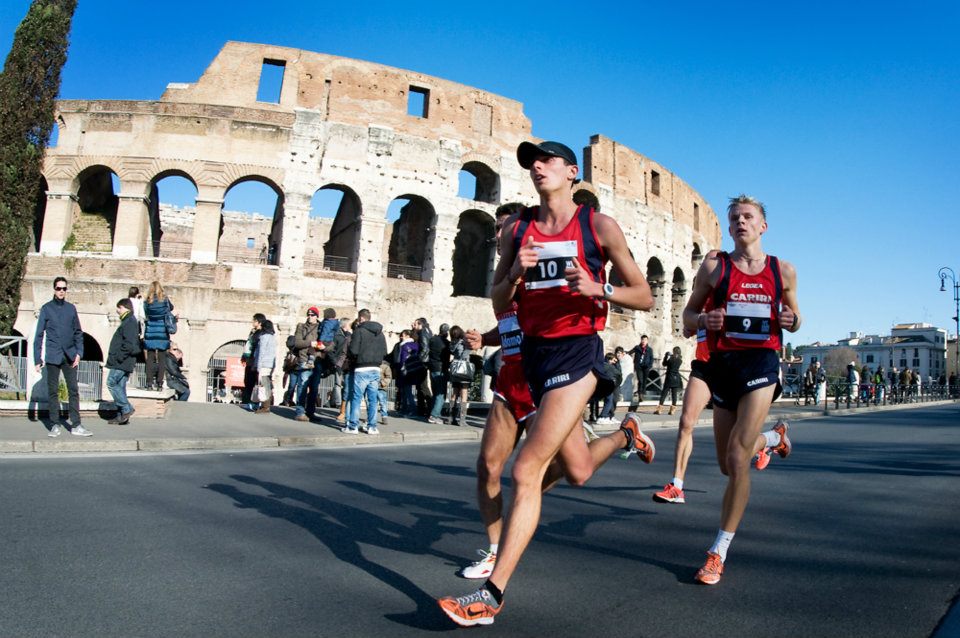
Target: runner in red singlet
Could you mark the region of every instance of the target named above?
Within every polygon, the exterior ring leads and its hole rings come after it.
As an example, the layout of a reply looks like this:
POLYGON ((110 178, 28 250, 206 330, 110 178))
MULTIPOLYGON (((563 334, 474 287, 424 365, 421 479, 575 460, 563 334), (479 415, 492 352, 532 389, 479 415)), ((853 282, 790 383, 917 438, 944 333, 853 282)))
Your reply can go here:
MULTIPOLYGON (((464 568, 461 573, 464 578, 474 579, 487 578, 492 572, 496 561, 502 529, 503 502, 501 478, 504 467, 518 444, 528 418, 532 417, 536 410, 521 362, 521 349, 523 334, 517 316, 517 304, 512 301, 506 309, 496 314, 498 324, 495 329, 481 335, 478 331, 468 331, 467 338, 472 350, 477 350, 483 345, 501 347, 500 353, 502 364, 495 377, 493 386, 494 396, 485 426, 477 463, 477 492, 478 506, 486 529, 489 542, 488 550, 478 550, 481 559, 464 568)), ((586 447, 599 451, 593 457, 595 470, 624 445, 620 431, 603 436, 610 442, 590 441, 586 447)), ((547 470, 542 483, 543 492, 549 491, 564 475, 573 484, 579 479, 567 473, 562 451, 547 470)), ((524 209, 518 204, 507 204, 497 209, 496 228, 498 241, 503 224, 509 216, 524 209)), ((586 438, 583 428, 575 427, 568 436, 586 438)))
POLYGON ((760 430, 772 403, 780 393, 779 358, 782 330, 796 331, 800 324, 796 292, 797 278, 793 266, 763 252, 760 240, 767 227, 764 205, 750 196, 742 195, 731 199, 727 212, 730 230, 736 248, 729 254, 720 253, 704 260, 697 275, 692 293, 683 315, 687 331, 706 329, 708 337, 713 339, 706 375, 714 403, 714 433, 720 471, 729 477, 723 500, 718 536, 708 551, 707 561, 695 576, 703 584, 718 584, 723 572, 727 549, 743 516, 750 494, 750 461, 757 453, 769 448, 784 458, 791 452, 791 444, 786 434, 788 425, 781 420, 772 430, 761 434, 760 430), (712 310, 702 312, 708 303, 712 303, 712 310))
POLYGON ((650 462, 654 454, 653 442, 639 430, 639 418, 629 414, 617 432, 587 444, 579 430, 585 405, 595 392, 609 394, 614 381, 603 376, 603 344, 597 333, 605 325, 608 300, 627 308, 646 310, 653 306, 651 289, 631 256, 619 225, 611 218, 572 202, 572 189, 579 171, 574 151, 557 142, 523 143, 517 148, 518 162, 527 170, 540 197, 540 205, 510 219, 500 238, 501 259, 495 272, 492 297, 495 308, 503 308, 517 298, 519 326, 523 330, 522 365, 538 412, 527 423, 527 438, 514 463, 512 473, 514 492, 493 572, 482 587, 468 596, 443 598, 439 602, 445 614, 462 626, 492 623, 501 606, 505 588, 539 522, 543 485, 554 459, 560 456, 568 481, 581 486, 601 463, 621 448, 636 452, 640 459, 650 462), (605 282, 604 265, 609 260, 621 275, 626 285, 615 287, 605 282))

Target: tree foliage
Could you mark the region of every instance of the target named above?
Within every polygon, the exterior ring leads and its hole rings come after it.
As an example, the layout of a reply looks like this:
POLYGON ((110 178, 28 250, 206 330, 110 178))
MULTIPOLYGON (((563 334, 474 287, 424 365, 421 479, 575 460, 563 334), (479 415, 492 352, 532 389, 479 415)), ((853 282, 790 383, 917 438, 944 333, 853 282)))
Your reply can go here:
POLYGON ((841 377, 846 378, 848 364, 854 362, 858 367, 859 363, 858 355, 854 349, 847 347, 840 347, 828 351, 824 356, 822 365, 827 375, 831 377, 841 377))
POLYGON ((77 0, 34 0, 17 29, 0 78, 0 230, 0 334, 9 334, 15 320, 20 300, 20 291, 33 221, 36 194, 40 186, 43 154, 52 130, 55 113, 55 101, 59 90, 61 70, 67 58, 68 37, 77 0))

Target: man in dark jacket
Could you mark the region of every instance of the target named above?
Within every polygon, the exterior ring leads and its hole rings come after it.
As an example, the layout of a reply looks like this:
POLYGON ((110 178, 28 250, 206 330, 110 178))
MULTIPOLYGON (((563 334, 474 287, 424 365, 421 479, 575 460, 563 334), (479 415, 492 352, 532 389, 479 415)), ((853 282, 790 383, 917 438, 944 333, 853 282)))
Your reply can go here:
POLYGON ((431 338, 429 344, 429 358, 428 367, 433 398, 432 408, 428 420, 432 423, 442 423, 441 415, 446 397, 450 362, 450 345, 448 337, 449 325, 445 323, 440 325, 438 334, 431 338))
POLYGON ((137 354, 140 352, 139 325, 133 311, 133 304, 129 298, 123 298, 117 302, 116 310, 121 320, 110 342, 106 366, 109 370, 107 385, 117 409, 117 415, 107 422, 113 424, 126 425, 135 410, 127 398, 126 389, 127 382, 134 369, 137 354))
POLYGON ((637 405, 643 401, 646 389, 648 376, 652 368, 653 362, 653 351, 648 343, 648 335, 642 335, 639 344, 628 352, 633 357, 634 363, 637 386, 637 405))
POLYGON ((357 326, 353 333, 348 348, 348 355, 350 359, 353 379, 347 423, 343 431, 348 434, 357 434, 359 430, 359 414, 361 398, 365 397, 367 408, 367 433, 372 435, 379 434, 377 423, 377 411, 380 374, 380 365, 387 353, 386 342, 381 324, 372 321, 369 309, 361 309, 358 313, 357 326))
POLYGON ((77 371, 83 352, 83 334, 75 306, 65 300, 68 285, 65 277, 57 277, 54 281, 54 298, 42 306, 38 319, 34 342, 34 360, 36 371, 40 372, 42 365, 46 367, 46 379, 50 425, 48 436, 57 437, 62 433, 59 421, 59 379, 62 371, 68 392, 70 427, 70 433, 79 436, 93 436, 91 432, 81 425, 77 371), (41 365, 41 348, 45 341, 46 345, 41 365))
MULTIPOLYGON (((422 317, 413 322, 412 329, 416 332, 414 337, 418 344, 418 351, 419 357, 425 368, 428 366, 430 357, 430 342, 433 336, 432 331, 426 318, 422 317)), ((423 417, 428 418, 431 411, 433 394, 430 375, 426 373, 417 387, 417 398, 418 414, 423 417)))

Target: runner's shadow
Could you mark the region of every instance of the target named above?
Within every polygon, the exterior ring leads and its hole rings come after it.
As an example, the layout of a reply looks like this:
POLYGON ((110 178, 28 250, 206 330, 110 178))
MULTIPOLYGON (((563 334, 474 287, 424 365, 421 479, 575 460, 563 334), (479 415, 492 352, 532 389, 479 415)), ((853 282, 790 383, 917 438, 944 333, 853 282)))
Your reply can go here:
POLYGON ((459 519, 448 516, 417 516, 417 523, 409 528, 361 509, 291 487, 242 475, 232 475, 232 480, 267 491, 266 496, 244 491, 231 484, 210 484, 205 488, 232 498, 237 507, 254 509, 266 516, 291 522, 302 527, 326 545, 339 560, 358 568, 411 599, 417 607, 409 613, 385 615, 387 619, 400 624, 431 631, 442 631, 454 629, 452 625, 439 609, 436 600, 403 575, 365 557, 360 547, 360 543, 405 553, 431 555, 451 559, 455 558, 431 549, 431 545, 445 533, 458 530, 445 528, 444 524, 459 519))

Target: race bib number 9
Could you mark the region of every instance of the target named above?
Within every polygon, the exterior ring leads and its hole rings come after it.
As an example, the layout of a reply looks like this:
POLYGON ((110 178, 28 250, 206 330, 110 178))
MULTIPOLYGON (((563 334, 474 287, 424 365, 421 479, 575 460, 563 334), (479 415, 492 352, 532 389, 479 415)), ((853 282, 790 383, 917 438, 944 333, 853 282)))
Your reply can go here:
POLYGON ((577 256, 577 243, 574 239, 568 241, 546 242, 538 253, 538 263, 527 270, 524 276, 525 288, 529 290, 543 289, 568 285, 564 275, 565 268, 573 267, 572 259, 577 256))
POLYGON ((771 331, 771 307, 769 303, 729 302, 726 308, 726 314, 724 326, 725 335, 730 338, 763 341, 769 338, 771 331))

